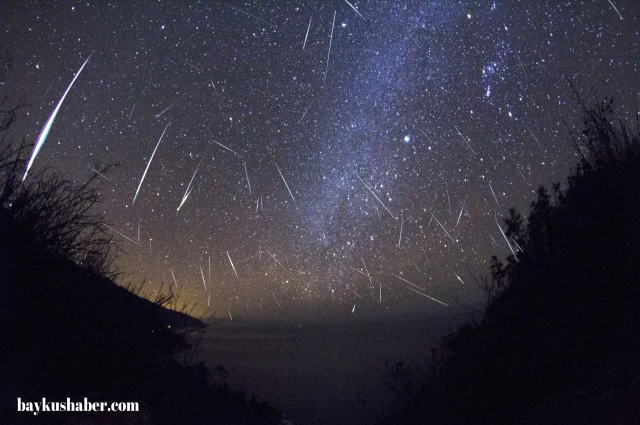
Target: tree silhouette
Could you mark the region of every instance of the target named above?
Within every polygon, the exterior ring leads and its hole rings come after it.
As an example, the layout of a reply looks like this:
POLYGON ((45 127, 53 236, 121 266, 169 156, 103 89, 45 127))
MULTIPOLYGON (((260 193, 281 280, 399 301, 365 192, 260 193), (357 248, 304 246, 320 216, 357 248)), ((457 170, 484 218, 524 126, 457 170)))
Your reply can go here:
POLYGON ((638 128, 630 130, 621 119, 614 119, 613 104, 609 98, 589 108, 576 91, 575 100, 583 115, 579 130, 570 130, 569 139, 579 154, 580 162, 569 176, 565 189, 554 183, 551 193, 542 186, 538 190, 525 223, 516 209, 510 209, 505 220, 505 234, 516 255, 510 254, 504 261, 493 256, 488 275, 476 276, 476 281, 487 294, 487 308, 481 321, 465 325, 444 340, 438 367, 425 378, 438 386, 438 390, 425 392, 411 420, 401 419, 392 423, 502 424, 527 423, 637 423, 640 417, 640 293, 640 138, 638 128))

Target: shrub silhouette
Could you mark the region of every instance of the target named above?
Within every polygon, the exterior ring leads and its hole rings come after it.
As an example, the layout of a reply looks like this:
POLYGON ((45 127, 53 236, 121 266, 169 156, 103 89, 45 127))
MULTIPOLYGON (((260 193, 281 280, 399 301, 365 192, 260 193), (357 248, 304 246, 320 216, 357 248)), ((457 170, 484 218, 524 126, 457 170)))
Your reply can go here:
MULTIPOLYGON (((104 220, 99 214, 93 213, 99 200, 98 180, 97 173, 80 185, 65 179, 58 173, 45 168, 36 172, 23 183, 21 177, 25 164, 26 145, 23 143, 18 146, 6 145, 0 151, 0 206, 3 211, 5 220, 9 220, 26 235, 40 244, 44 249, 70 259, 99 275, 115 279, 117 273, 113 267, 116 250, 116 246, 104 225, 104 220)), ((100 172, 104 174, 110 167, 102 167, 100 172)))
POLYGON ((605 100, 589 108, 576 92, 576 101, 583 114, 581 131, 570 131, 570 140, 580 156, 580 162, 570 175, 565 189, 554 183, 551 193, 544 187, 539 187, 526 223, 515 209, 509 210, 505 232, 515 251, 504 262, 493 256, 489 274, 475 277, 477 282, 487 295, 487 307, 482 320, 465 325, 444 340, 439 355, 420 382, 421 394, 401 412, 388 420, 393 423, 508 424, 521 423, 636 423, 640 418, 640 331, 640 137, 637 129, 631 130, 620 120, 613 120, 612 100, 605 100))
MULTIPOLYGON (((16 412, 16 399, 64 401, 69 396, 75 401, 87 397, 92 401, 140 401, 156 424, 280 424, 280 414, 267 405, 220 384, 210 384, 207 379, 208 372, 202 363, 196 365, 180 363, 176 357, 189 348, 184 336, 169 330, 181 327, 202 328, 203 323, 180 312, 167 310, 162 306, 178 306, 173 292, 158 295, 154 301, 143 299, 110 280, 118 274, 113 265, 117 249, 105 227, 103 218, 93 212, 99 198, 99 182, 95 175, 85 183, 76 184, 47 169, 31 173, 26 182, 20 182, 28 150, 25 143, 15 146, 8 141, 7 132, 17 115, 17 108, 0 113, 0 301, 0 423, 41 424, 60 424, 68 419, 80 423, 92 423, 93 419, 66 413, 34 415, 16 412)), ((95 167, 101 174, 108 169, 95 167)))

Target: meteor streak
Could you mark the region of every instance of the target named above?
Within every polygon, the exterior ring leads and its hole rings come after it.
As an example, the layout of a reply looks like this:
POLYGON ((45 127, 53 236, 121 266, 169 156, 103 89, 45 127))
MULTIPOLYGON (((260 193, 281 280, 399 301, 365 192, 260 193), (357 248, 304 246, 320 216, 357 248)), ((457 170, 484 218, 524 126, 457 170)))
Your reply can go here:
POLYGON ((54 81, 52 81, 45 92, 44 96, 43 94, 43 99, 47 97, 45 96, 49 93, 48 92, 50 89, 54 81))
POLYGON ((520 174, 523 179, 524 179, 530 186, 531 184, 526 178, 518 166, 518 164, 514 162, 514 164, 516 168, 520 174))
POLYGON ((186 62, 189 66, 202 73, 203 71, 203 70, 199 68, 188 62, 186 62))
POLYGON ((178 286, 174 273, 172 270, 170 270, 174 283, 176 287, 178 286))
POLYGON ((365 263, 363 258, 361 258, 361 259, 363 263, 363 265, 367 274, 367 276, 369 279, 370 283, 372 283, 372 279, 370 274, 365 263))
POLYGON ((238 275, 229 253, 227 250, 226 253, 230 262, 232 268, 234 272, 234 273, 238 279, 239 279, 238 275))
POLYGON ((326 83, 326 78, 328 69, 330 54, 331 50, 332 40, 335 24, 336 11, 334 9, 334 14, 332 27, 329 46, 328 52, 326 65, 324 77, 324 83, 326 83))
POLYGON ((180 209, 186 201, 192 189, 191 188, 192 183, 202 162, 202 158, 196 169, 186 189, 185 194, 184 194, 181 202, 177 209, 178 212, 180 209))
POLYGON ((38 137, 25 171, 22 181, 26 179, 28 172, 33 164, 39 152, 44 144, 51 129, 53 123, 60 109, 62 104, 74 83, 91 57, 91 55, 88 57, 77 72, 53 111, 47 120, 38 137))
POLYGON ((394 216, 391 212, 378 197, 373 191, 360 177, 356 172, 356 175, 358 178, 372 194, 391 216, 397 221, 397 217, 394 216))
POLYGON ((205 279, 202 267, 200 265, 200 269, 203 283, 205 291, 207 290, 206 282, 205 279))
POLYGON ((106 179, 106 180, 110 180, 110 179, 92 167, 89 166, 90 169, 97 174, 102 177, 106 179))
POLYGON ((406 279, 405 279, 398 275, 394 274, 391 274, 395 277, 396 277, 401 280, 411 285, 416 288, 421 289, 419 290, 424 290, 423 288, 419 287, 406 279))
POLYGON ((407 285, 407 289, 409 289, 423 296, 443 305, 448 307, 449 305, 436 299, 429 296, 408 286, 407 285))
POLYGON ((430 213, 432 216, 436 221, 439 225, 444 231, 453 243, 455 244, 455 242, 454 240, 446 229, 439 221, 431 211, 430 213))
POLYGON ((499 224, 497 220, 497 214, 495 210, 494 211, 494 217, 496 224, 498 227, 505 240, 505 241, 509 247, 512 253, 516 259, 517 261, 517 256, 511 245, 508 240, 504 232, 499 224))
POLYGON ((540 148, 544 149, 537 138, 528 126, 527 125, 527 130, 528 130, 530 134, 534 139, 539 146, 540 148))
POLYGON ((162 115, 177 103, 179 102, 177 101, 175 102, 168 107, 159 114, 155 116, 155 119, 159 118, 162 115))
POLYGON ((521 70, 522 70, 525 77, 529 82, 529 78, 524 67, 519 55, 518 51, 515 51, 516 56, 518 60, 521 70))
POLYGON ((209 80, 210 79, 211 84, 213 88, 216 93, 217 94, 218 94, 217 90, 214 83, 213 82, 213 81, 210 76, 209 80))
POLYGON ((360 270, 353 267, 351 267, 351 269, 357 272, 370 279, 370 276, 366 274, 360 270))
POLYGON ((460 276, 447 265, 446 266, 456 277, 464 286, 464 283, 460 276))
POLYGON ((450 198, 448 190, 448 185, 446 179, 445 180, 445 185, 447 197, 449 211, 451 216, 452 213, 451 210, 451 205, 450 198))
POLYGON ((280 308, 282 308, 278 300, 272 290, 272 294, 276 302, 280 308))
POLYGON ((246 162, 242 163, 244 164, 245 173, 247 181, 248 188, 250 196, 252 194, 251 187, 250 183, 247 169, 246 162))
POLYGON ((613 0, 608 0, 611 5, 617 13, 619 16, 620 20, 623 20, 623 17, 617 8, 612 1, 613 0))
POLYGON ((127 240, 142 248, 143 247, 142 245, 131 238, 113 228, 112 227, 105 224, 103 225, 112 231, 123 237, 127 240))
POLYGON ((233 150, 222 144, 216 141, 213 142, 215 143, 227 150, 240 157, 244 159, 244 157, 233 150))
POLYGON ((306 44, 310 28, 310 27, 312 20, 312 14, 309 22, 307 31, 305 37, 303 45, 303 51, 305 48, 306 44))
POLYGON ((466 138, 465 138, 457 127, 454 127, 457 131, 460 136, 467 145, 471 151, 474 155, 476 154, 475 152, 466 138))
POLYGON ((498 201, 497 197, 490 183, 490 182, 488 183, 491 191, 493 195, 497 205, 500 206, 499 202, 498 201))
POLYGON ((278 165, 276 164, 275 164, 282 179, 285 185, 288 190, 290 195, 292 198, 294 202, 294 204, 296 203, 295 199, 284 177, 278 165))
POLYGON ((513 237, 510 237, 510 239, 515 245, 518 249, 519 251, 523 252, 523 250, 520 246, 514 239, 513 237))
POLYGON ((306 109, 302 116, 298 122, 298 124, 303 120, 306 114, 313 104, 315 100, 315 97, 314 97, 306 109))
POLYGON ((434 143, 430 138, 424 131, 419 128, 415 127, 416 129, 426 137, 429 142, 433 144, 434 143))
POLYGON ((310 94, 312 94, 309 90, 300 84, 298 83, 294 80, 294 84, 306 92, 310 94))
POLYGON ((277 260, 273 254, 272 254, 267 250, 265 250, 274 260, 279 265, 285 270, 287 269, 281 264, 279 260, 277 260))
POLYGON ((362 18, 364 21, 365 19, 360 13, 349 1, 345 0, 346 3, 354 10, 356 14, 362 18))
POLYGON ((457 227, 460 221, 462 214, 463 213, 467 198, 468 198, 468 194, 467 196, 464 200, 461 208, 459 216, 457 221, 456 226, 457 227))
POLYGON ((487 232, 495 245, 498 246, 498 244, 495 239, 491 234, 487 232))
POLYGON ((132 204, 135 204, 135 201, 137 197, 142 184, 147 173, 150 165, 164 135, 167 129, 170 124, 170 121, 165 127, 151 156, 146 167, 141 179, 138 187, 134 196, 132 204))
POLYGON ((276 26, 275 25, 263 20, 260 18, 254 15, 242 10, 227 4, 224 4, 227 6, 237 11, 253 18, 259 21, 272 27, 276 28, 276 26))

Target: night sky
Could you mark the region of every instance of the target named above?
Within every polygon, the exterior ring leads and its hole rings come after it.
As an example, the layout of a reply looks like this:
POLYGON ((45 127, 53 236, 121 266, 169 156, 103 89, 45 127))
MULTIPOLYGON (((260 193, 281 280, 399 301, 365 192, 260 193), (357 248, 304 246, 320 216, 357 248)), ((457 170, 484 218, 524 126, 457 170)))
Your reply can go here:
POLYGON ((498 226, 510 205, 526 211, 538 185, 561 180, 577 161, 563 122, 578 123, 568 78, 591 100, 590 88, 615 99, 618 113, 633 119, 640 99, 640 3, 633 1, 484 1, 398 2, 329 0, 325 1, 179 2, 4 2, 0 8, 1 47, 13 56, 13 67, 0 87, 14 104, 22 97, 28 104, 13 132, 33 143, 82 63, 92 55, 65 99, 33 168, 49 165, 77 181, 87 180, 96 164, 121 164, 101 179, 101 209, 124 251, 118 262, 126 274, 121 283, 148 281, 143 292, 152 293, 162 280, 182 286, 182 297, 200 303, 195 312, 223 318, 386 317, 414 314, 441 314, 482 299, 468 272, 486 271, 491 254, 504 257, 511 251, 498 226), (156 145, 157 149, 134 204, 135 193, 156 145))

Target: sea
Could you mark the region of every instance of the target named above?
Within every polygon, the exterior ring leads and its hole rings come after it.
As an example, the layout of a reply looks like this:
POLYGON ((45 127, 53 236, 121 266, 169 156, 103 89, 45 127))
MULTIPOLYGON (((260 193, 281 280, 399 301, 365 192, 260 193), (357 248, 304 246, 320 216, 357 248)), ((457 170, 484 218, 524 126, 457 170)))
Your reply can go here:
POLYGON ((464 315, 405 320, 390 320, 360 323, 297 325, 244 323, 230 321, 214 323, 204 333, 196 351, 198 360, 203 360, 212 372, 212 380, 227 383, 233 388, 244 391, 247 396, 254 394, 283 413, 288 423, 298 425, 373 424, 381 418, 392 403, 394 394, 385 383, 386 364, 393 365, 400 362, 410 365, 424 364, 425 360, 431 357, 431 348, 436 347, 440 339, 470 318, 464 315))

